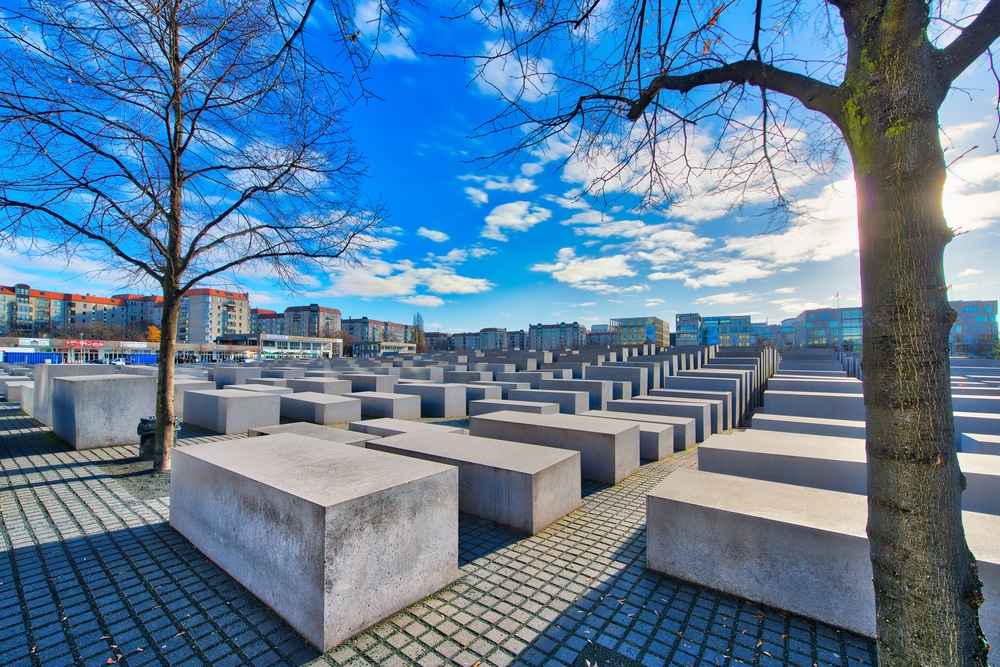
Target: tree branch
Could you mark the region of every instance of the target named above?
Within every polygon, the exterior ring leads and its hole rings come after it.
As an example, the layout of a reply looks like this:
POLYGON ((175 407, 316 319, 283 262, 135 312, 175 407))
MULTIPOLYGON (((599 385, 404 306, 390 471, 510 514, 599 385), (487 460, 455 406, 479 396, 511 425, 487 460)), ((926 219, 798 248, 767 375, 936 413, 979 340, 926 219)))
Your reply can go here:
POLYGON ((936 63, 942 85, 945 89, 980 56, 984 54, 991 44, 1000 37, 1000 0, 990 0, 978 15, 951 44, 936 53, 936 63))
MULTIPOLYGON (((718 67, 681 75, 662 74, 656 77, 633 104, 627 115, 628 119, 634 121, 639 118, 661 90, 671 90, 685 94, 698 87, 709 85, 731 84, 740 85, 749 84, 787 95, 798 100, 807 108, 821 112, 839 125, 841 112, 838 104, 839 88, 818 81, 810 77, 787 71, 768 64, 752 60, 744 60, 718 67)), ((990 0, 999 4, 1000 0, 990 0)))

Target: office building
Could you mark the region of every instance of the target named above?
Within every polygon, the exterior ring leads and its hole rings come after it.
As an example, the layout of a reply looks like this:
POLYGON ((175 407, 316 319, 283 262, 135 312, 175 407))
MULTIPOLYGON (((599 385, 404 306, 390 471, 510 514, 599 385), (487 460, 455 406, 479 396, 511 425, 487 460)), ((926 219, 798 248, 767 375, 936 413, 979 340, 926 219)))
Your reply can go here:
POLYGON ((954 301, 948 302, 958 315, 950 331, 949 342, 951 356, 982 358, 994 358, 997 350, 998 334, 997 312, 998 302, 994 301, 954 301))
POLYGON ((613 340, 615 344, 626 346, 648 344, 654 344, 660 347, 669 347, 669 324, 657 317, 632 317, 612 319, 610 325, 613 340))
POLYGON ((702 345, 702 319, 699 313, 686 313, 684 314, 677 314, 675 319, 676 325, 675 331, 676 333, 675 340, 677 346, 702 345))

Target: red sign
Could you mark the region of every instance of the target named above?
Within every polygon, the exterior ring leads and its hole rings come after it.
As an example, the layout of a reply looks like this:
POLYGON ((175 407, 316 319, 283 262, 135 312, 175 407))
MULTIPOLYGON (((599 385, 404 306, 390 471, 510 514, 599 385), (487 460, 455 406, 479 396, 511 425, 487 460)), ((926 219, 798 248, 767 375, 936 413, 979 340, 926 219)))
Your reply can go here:
POLYGON ((82 340, 68 339, 65 344, 70 347, 85 347, 102 348, 106 345, 104 341, 96 340, 82 340))

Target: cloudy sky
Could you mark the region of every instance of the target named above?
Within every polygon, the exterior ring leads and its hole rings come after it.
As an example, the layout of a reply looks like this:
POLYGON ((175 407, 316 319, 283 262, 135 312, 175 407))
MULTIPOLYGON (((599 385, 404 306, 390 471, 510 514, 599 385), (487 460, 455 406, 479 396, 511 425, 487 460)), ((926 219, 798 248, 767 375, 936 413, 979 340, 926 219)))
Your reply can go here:
MULTIPOLYGON (((429 11, 407 27, 408 42, 395 37, 382 41, 382 57, 371 70, 370 87, 378 96, 350 112, 356 138, 370 168, 365 190, 385 200, 392 214, 387 242, 360 267, 311 277, 309 292, 285 294, 263 279, 246 279, 238 287, 250 293, 252 306, 280 310, 289 305, 313 303, 339 308, 345 317, 367 317, 409 323, 419 310, 429 330, 459 332, 493 326, 520 329, 537 322, 577 321, 590 327, 616 317, 657 315, 673 325, 676 313, 696 311, 705 315, 748 314, 774 323, 809 308, 829 307, 861 304, 854 187, 849 163, 838 164, 826 178, 809 175, 788 185, 797 212, 778 230, 751 207, 734 216, 727 196, 712 193, 709 179, 690 183, 688 197, 664 213, 641 211, 624 199, 597 203, 581 191, 598 167, 562 154, 558 146, 519 155, 509 161, 482 160, 511 146, 510 135, 484 133, 483 124, 503 110, 496 91, 518 84, 512 70, 496 62, 476 81, 472 63, 462 59, 431 57, 426 53, 482 51, 493 37, 480 29, 437 20, 439 12, 429 11)), ((948 99, 942 115, 943 143, 951 166, 945 192, 945 211, 950 225, 961 232, 946 250, 946 270, 952 299, 996 299, 1000 294, 1000 280, 990 267, 1000 255, 1000 161, 993 138, 996 127, 996 83, 980 62, 948 99)), ((0 284, 29 283, 35 288, 105 294, 119 290, 113 279, 80 277, 94 266, 83 257, 67 270, 57 262, 29 261, 6 251, 0 261, 0 284)), ((320 20, 313 28, 321 35, 325 27, 320 20)))

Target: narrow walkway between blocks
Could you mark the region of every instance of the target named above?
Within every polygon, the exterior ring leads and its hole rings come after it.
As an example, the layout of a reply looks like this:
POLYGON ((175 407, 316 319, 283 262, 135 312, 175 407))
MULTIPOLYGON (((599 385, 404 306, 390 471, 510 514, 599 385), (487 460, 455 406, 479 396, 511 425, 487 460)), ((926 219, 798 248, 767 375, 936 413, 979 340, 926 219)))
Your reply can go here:
MULTIPOLYGON (((71 665, 480 665, 583 665, 586 659, 603 667, 755 665, 809 667, 872 665, 873 642, 810 621, 645 571, 645 493, 675 469, 697 466, 696 451, 683 452, 661 462, 644 464, 637 474, 615 487, 585 483, 583 507, 537 535, 528 538, 485 521, 461 516, 459 529, 461 580, 320 656, 284 623, 168 526, 169 497, 144 500, 134 496, 110 473, 115 463, 135 456, 135 446, 71 452, 48 428, 23 414, 17 404, 0 404, 0 667, 71 665)), ((180 445, 232 438, 185 427, 180 445)))

